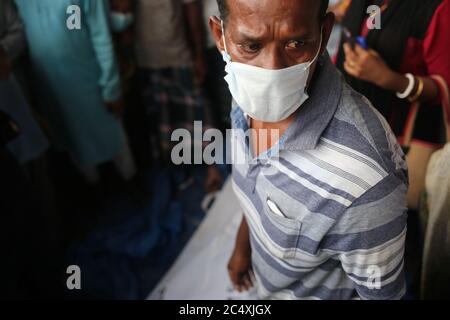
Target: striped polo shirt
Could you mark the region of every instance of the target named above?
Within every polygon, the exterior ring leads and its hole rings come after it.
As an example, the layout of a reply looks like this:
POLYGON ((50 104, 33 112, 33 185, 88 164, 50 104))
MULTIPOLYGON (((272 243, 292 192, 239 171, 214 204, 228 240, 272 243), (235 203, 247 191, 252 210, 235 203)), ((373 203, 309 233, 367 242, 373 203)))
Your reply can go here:
POLYGON ((404 251, 407 211, 406 203, 407 181, 407 169, 404 155, 387 123, 366 98, 349 88, 326 54, 320 58, 309 94, 310 98, 301 106, 295 120, 276 144, 276 152, 271 149, 257 157, 245 157, 251 153, 249 141, 244 133, 249 129, 247 119, 240 107, 234 104, 231 113, 233 132, 232 145, 233 159, 247 159, 233 164, 233 186, 249 226, 252 251, 252 264, 256 277, 259 296, 264 299, 399 299, 405 294, 404 263, 404 251))

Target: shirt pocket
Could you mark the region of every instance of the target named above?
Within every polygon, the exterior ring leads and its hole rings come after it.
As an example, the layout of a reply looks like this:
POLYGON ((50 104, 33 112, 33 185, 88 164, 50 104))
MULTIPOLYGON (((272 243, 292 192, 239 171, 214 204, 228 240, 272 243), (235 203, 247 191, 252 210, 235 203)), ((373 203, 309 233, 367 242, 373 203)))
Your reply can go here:
POLYGON ((269 198, 267 198, 263 205, 264 210, 261 215, 261 223, 264 230, 264 241, 266 249, 276 257, 280 259, 291 259, 295 257, 298 246, 302 224, 300 221, 286 217, 276 204, 269 198))

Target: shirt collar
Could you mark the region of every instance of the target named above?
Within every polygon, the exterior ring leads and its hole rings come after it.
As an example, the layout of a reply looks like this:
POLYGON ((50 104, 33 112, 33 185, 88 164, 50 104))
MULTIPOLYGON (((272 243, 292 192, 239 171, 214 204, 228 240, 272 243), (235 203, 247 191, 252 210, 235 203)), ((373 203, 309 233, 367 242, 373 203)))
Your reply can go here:
MULTIPOLYGON (((279 149, 292 151, 299 150, 311 150, 315 149, 323 133, 332 119, 337 109, 341 97, 342 87, 342 80, 339 73, 332 63, 328 54, 327 52, 319 58, 312 84, 308 92, 309 98, 300 108, 294 121, 281 138, 279 144, 279 149)), ((248 126, 246 118, 242 110, 233 101, 233 108, 231 113, 231 117, 233 128, 238 129, 247 130, 248 126)))

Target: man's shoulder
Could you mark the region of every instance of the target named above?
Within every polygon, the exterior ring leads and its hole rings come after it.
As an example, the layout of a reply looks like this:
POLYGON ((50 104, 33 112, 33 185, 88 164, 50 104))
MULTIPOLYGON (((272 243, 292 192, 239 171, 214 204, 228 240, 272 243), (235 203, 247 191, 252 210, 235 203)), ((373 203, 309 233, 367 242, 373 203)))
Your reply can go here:
MULTIPOLYGON (((311 212, 320 207, 320 215, 308 215, 304 223, 313 230, 320 229, 317 234, 326 235, 336 233, 342 235, 357 233, 363 234, 375 228, 372 233, 389 231, 384 238, 380 236, 373 239, 386 239, 401 232, 404 223, 403 219, 406 208, 407 172, 404 155, 391 130, 381 115, 375 110, 367 99, 345 85, 336 113, 323 133, 316 147, 311 150, 286 150, 280 154, 279 165, 291 179, 296 179, 306 186, 308 196, 292 194, 295 199, 296 195, 311 212), (323 223, 323 215, 332 222, 331 224, 323 223)), ((351 250, 343 242, 341 250, 351 250)))
POLYGON ((385 119, 375 110, 367 99, 344 84, 339 105, 333 118, 323 133, 315 149, 311 150, 290 152, 283 154, 282 158, 318 180, 333 193, 343 194, 348 201, 346 205, 350 206, 354 203, 368 203, 381 199, 401 185, 407 185, 407 167, 403 152, 385 119))
POLYGON ((407 171, 405 156, 393 132, 385 118, 377 111, 368 99, 354 90, 345 83, 342 89, 342 94, 336 111, 333 118, 321 138, 321 142, 326 141, 339 145, 344 149, 359 156, 358 159, 363 163, 373 163, 378 170, 383 172, 383 177, 392 174, 401 176, 401 172, 407 171))
MULTIPOLYGON (((405 156, 396 138, 387 122, 383 117, 372 105, 368 99, 344 84, 341 99, 335 114, 328 127, 325 131, 315 152, 319 152, 322 148, 330 159, 340 162, 341 174, 346 180, 350 178, 358 183, 353 182, 353 189, 349 189, 354 197, 348 207, 338 215, 335 225, 328 231, 329 243, 335 243, 336 235, 346 235, 351 234, 360 236, 364 249, 374 248, 394 239, 400 238, 403 234, 406 222, 406 194, 408 186, 407 168, 405 156)), ((354 242, 355 247, 346 247, 343 241, 342 247, 346 250, 352 250, 361 249, 359 241, 354 242)), ((346 182, 340 185, 348 188, 349 184, 346 182)))

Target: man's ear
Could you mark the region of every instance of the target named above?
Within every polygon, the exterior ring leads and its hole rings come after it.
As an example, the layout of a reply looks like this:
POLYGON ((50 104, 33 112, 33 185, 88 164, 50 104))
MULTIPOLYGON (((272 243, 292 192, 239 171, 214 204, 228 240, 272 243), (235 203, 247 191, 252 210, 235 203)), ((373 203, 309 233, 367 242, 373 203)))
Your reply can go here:
POLYGON ((323 32, 322 48, 320 54, 321 56, 326 49, 334 26, 335 21, 335 17, 334 13, 330 12, 328 12, 323 19, 323 28, 322 32, 323 32))
POLYGON ((225 50, 224 47, 223 39, 222 35, 221 20, 216 16, 211 16, 209 19, 209 26, 215 40, 217 48, 221 53, 225 50))

